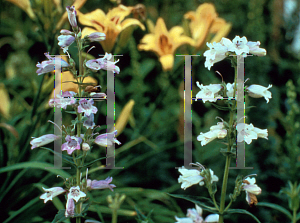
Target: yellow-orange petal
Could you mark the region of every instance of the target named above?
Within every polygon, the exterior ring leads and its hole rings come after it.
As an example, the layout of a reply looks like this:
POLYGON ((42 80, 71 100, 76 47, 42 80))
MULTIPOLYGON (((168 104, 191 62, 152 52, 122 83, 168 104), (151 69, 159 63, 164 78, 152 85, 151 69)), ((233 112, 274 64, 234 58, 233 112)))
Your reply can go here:
POLYGON ((163 34, 167 35, 168 33, 168 31, 165 24, 164 20, 163 20, 160 16, 157 20, 154 32, 157 35, 163 34))
POLYGON ((133 18, 129 18, 125 20, 121 23, 122 30, 126 29, 128 27, 133 25, 137 25, 143 30, 145 30, 145 26, 138 20, 133 18))
MULTIPOLYGON (((103 23, 105 21, 106 17, 105 13, 100 9, 97 9, 89 13, 84 14, 77 10, 78 20, 82 25, 90 26, 94 26, 95 28, 95 24, 96 24, 101 27, 101 23, 103 23)), ((100 29, 97 28, 100 32, 103 31, 104 28, 100 28, 100 29)))
POLYGON ((225 25, 221 27, 221 28, 216 34, 210 42, 212 43, 215 42, 220 42, 222 38, 223 37, 227 36, 230 31, 232 26, 231 23, 226 23, 225 25))
POLYGON ((155 35, 153 34, 146 34, 141 40, 139 46, 138 44, 138 49, 141 50, 147 51, 151 50, 154 51, 157 46, 156 46, 155 42, 156 38, 155 40, 155 35))
POLYGON ((10 103, 11 105, 9 95, 6 88, 5 87, 5 86, 2 82, 0 85, 0 86, 1 103, 0 104, 0 112, 4 117, 8 119, 10 116, 10 103))
POLYGON ((168 55, 164 55, 159 58, 159 60, 162 65, 162 67, 164 71, 171 70, 173 68, 174 62, 174 58, 173 54, 166 54, 168 55))

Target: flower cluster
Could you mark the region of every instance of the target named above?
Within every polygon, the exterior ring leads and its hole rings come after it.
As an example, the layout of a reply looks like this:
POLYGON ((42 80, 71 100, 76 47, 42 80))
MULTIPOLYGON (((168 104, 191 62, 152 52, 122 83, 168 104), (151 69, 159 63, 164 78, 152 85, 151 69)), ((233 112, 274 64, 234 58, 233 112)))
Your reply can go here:
POLYGON ((206 217, 205 220, 203 219, 202 214, 202 208, 197 205, 195 205, 196 209, 195 208, 189 209, 187 211, 186 217, 184 218, 179 218, 176 216, 175 215, 176 223, 217 223, 219 220, 219 215, 217 214, 211 214, 206 217))
POLYGON ((260 42, 259 41, 255 42, 248 41, 246 37, 241 37, 237 36, 231 41, 230 39, 223 37, 220 42, 207 43, 209 50, 205 51, 203 55, 206 57, 205 66, 206 67, 210 70, 211 67, 216 63, 224 59, 230 55, 241 55, 246 56, 248 53, 253 55, 260 56, 265 56, 266 54, 266 50, 262 48, 259 48, 260 44, 260 42))
MULTIPOLYGON (((199 99, 201 99, 204 103, 207 101, 211 102, 215 102, 220 99, 229 98, 235 97, 234 92, 234 83, 227 83, 226 86, 226 94, 222 95, 222 93, 220 92, 223 88, 224 87, 220 84, 215 84, 205 85, 201 84, 200 85, 198 81, 196 83, 200 90, 196 95, 196 97, 195 102, 199 99)), ((245 88, 249 96, 255 98, 259 98, 264 97, 268 104, 272 96, 271 92, 268 89, 272 87, 272 84, 267 87, 266 87, 259 85, 254 84, 245 88)))

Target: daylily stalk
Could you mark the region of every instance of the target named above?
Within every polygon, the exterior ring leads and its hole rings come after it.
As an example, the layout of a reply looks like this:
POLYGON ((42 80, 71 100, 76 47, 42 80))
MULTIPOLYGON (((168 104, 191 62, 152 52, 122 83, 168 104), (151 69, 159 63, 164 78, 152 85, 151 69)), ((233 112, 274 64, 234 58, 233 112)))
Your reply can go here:
MULTIPOLYGON (((223 223, 223 213, 225 208, 225 204, 227 185, 228 177, 230 164, 231 158, 231 156, 226 156, 226 160, 224 173, 222 186, 221 195, 219 215, 219 223, 223 223)), ((232 128, 234 120, 233 117, 235 113, 234 109, 235 105, 232 105, 230 111, 230 116, 228 133, 227 135, 228 139, 228 143, 227 152, 230 152, 233 144, 233 141, 231 136, 233 128, 232 128)), ((236 64, 233 63, 235 70, 235 75, 234 82, 235 80, 234 89, 234 94, 236 97, 235 92, 236 94, 237 72, 237 68, 236 64)), ((235 57, 231 59, 236 61, 238 59, 235 57)), ((228 205, 226 209, 230 208, 229 207, 229 205, 228 205)), ((236 99, 235 102, 236 104, 236 99)))

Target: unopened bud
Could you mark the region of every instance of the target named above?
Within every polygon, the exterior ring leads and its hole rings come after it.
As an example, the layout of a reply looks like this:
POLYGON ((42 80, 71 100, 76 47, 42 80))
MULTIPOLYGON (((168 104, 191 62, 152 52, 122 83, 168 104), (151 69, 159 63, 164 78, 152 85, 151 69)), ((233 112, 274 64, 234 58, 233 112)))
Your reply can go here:
POLYGON ((85 151, 89 151, 90 149, 90 148, 89 144, 85 143, 83 143, 82 146, 82 150, 85 151))

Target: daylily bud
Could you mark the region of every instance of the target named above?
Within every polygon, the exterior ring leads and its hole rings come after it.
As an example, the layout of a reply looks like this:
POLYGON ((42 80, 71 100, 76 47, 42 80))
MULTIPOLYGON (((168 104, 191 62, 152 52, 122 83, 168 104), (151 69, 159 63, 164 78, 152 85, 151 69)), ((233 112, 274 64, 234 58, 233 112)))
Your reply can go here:
POLYGON ((85 143, 83 143, 82 146, 82 150, 85 151, 89 151, 90 149, 90 148, 89 144, 85 143))

